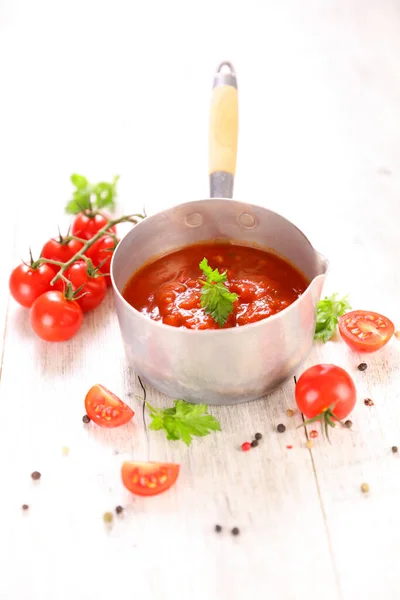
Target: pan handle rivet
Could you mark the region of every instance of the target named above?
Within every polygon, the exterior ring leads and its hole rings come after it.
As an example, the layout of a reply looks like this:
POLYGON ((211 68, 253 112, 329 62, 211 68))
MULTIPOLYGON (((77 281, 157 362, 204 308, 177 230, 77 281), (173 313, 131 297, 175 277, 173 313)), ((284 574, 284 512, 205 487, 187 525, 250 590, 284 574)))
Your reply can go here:
POLYGON ((200 213, 196 212, 195 213, 191 213, 186 216, 186 224, 190 227, 198 227, 202 225, 203 223, 203 217, 200 213))
POLYGON ((255 223, 255 219, 254 216, 248 213, 243 213, 238 217, 239 224, 243 226, 243 227, 250 228, 254 227, 255 223))

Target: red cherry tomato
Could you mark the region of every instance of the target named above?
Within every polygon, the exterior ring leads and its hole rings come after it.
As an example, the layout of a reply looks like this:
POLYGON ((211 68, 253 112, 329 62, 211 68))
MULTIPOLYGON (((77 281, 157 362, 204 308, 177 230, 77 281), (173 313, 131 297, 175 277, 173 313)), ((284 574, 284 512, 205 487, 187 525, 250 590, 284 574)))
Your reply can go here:
POLYGON ((78 303, 74 300, 68 300, 61 291, 47 291, 36 299, 31 308, 30 319, 33 330, 42 340, 55 342, 68 340, 74 336, 80 328, 83 320, 83 313, 78 303))
MULTIPOLYGON (((77 237, 88 240, 92 238, 95 234, 107 224, 108 216, 104 213, 93 214, 89 211, 78 213, 72 225, 72 234, 77 237)), ((115 226, 109 229, 114 232, 116 232, 115 226)))
POLYGON ((171 463, 139 462, 124 462, 121 470, 123 484, 128 490, 134 494, 144 496, 151 496, 159 494, 169 489, 176 481, 179 475, 180 465, 171 463))
MULTIPOLYGON (((105 297, 107 289, 106 283, 103 276, 99 275, 92 276, 90 275, 85 261, 76 261, 65 271, 65 277, 71 282, 73 290, 76 291, 80 288, 82 288, 79 292, 76 301, 84 313, 94 309, 101 304, 105 297)), ((64 292, 65 285, 64 281, 60 279, 55 282, 55 288, 64 292)))
POLYGON ((90 419, 99 425, 104 427, 111 428, 117 427, 125 424, 133 418, 135 412, 114 394, 102 385, 96 383, 88 392, 85 399, 85 406, 86 412, 90 419))
MULTIPOLYGON (((98 240, 87 250, 86 254, 97 268, 102 263, 103 263, 100 269, 100 272, 105 274, 110 272, 112 255, 118 243, 109 235, 105 235, 98 240)), ((104 276, 107 286, 111 285, 111 279, 109 275, 104 276)))
POLYGON ((23 264, 21 264, 12 271, 9 281, 10 292, 14 299, 21 305, 29 309, 35 300, 44 293, 51 289, 50 283, 56 273, 47 263, 37 267, 33 267, 23 264))
POLYGON ((342 339, 354 350, 360 352, 375 352, 384 346, 391 338, 395 330, 394 324, 389 319, 378 313, 358 310, 346 313, 339 320, 339 329, 342 339))
MULTIPOLYGON (((45 258, 62 262, 66 262, 76 254, 82 248, 83 244, 75 240, 66 238, 66 241, 62 240, 62 242, 60 237, 60 240, 50 239, 43 247, 41 254, 42 257, 45 258)), ((57 269, 57 265, 54 265, 53 268, 57 269)))
POLYGON ((320 420, 325 422, 325 426, 330 425, 334 425, 334 420, 341 420, 348 416, 354 407, 356 400, 356 391, 354 383, 349 374, 343 369, 337 366, 330 364, 320 364, 307 369, 301 376, 297 382, 295 390, 295 397, 298 408, 308 419, 320 420))

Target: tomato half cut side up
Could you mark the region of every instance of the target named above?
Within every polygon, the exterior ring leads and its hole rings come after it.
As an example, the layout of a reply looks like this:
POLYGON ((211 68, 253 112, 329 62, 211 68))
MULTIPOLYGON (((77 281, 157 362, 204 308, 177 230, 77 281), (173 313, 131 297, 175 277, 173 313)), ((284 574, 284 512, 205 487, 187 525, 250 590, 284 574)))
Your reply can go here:
POLYGON ((112 428, 123 425, 130 421, 134 415, 134 411, 128 406, 116 395, 100 384, 95 384, 88 392, 85 398, 85 406, 86 412, 92 421, 103 427, 112 428))
POLYGON ((375 352, 384 346, 391 338, 395 329, 394 324, 386 317, 378 313, 367 311, 357 310, 345 314, 339 320, 339 329, 342 339, 354 350, 360 352, 375 352))
POLYGON ((170 463, 142 462, 124 462, 121 469, 122 481, 124 485, 131 493, 142 496, 151 496, 159 494, 169 489, 176 481, 178 477, 181 465, 170 463))

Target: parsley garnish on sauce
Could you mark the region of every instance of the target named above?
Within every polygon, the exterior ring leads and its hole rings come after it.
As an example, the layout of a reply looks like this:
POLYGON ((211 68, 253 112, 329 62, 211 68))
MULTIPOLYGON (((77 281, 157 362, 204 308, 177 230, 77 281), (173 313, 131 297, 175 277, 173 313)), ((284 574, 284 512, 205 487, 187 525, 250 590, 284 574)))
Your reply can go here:
POLYGON ((202 285, 201 296, 201 305, 204 309, 215 321, 221 328, 225 324, 229 316, 233 311, 233 304, 239 296, 235 293, 231 293, 224 283, 227 279, 226 272, 220 274, 217 268, 213 270, 209 265, 207 259, 203 258, 199 265, 200 268, 206 277, 205 281, 201 280, 202 285))
POLYGON ((317 309, 317 318, 314 339, 324 342, 327 342, 333 335, 338 324, 339 318, 352 308, 347 300, 347 296, 341 299, 337 299, 338 294, 334 293, 331 297, 326 297, 318 302, 317 309))

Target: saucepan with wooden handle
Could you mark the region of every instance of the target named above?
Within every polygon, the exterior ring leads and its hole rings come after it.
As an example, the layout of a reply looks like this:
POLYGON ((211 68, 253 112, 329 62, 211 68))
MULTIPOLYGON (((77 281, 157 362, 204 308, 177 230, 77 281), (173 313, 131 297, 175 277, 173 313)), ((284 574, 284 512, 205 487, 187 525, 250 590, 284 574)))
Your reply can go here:
POLYGON ((315 250, 304 234, 293 224, 275 212, 262 207, 263 198, 253 198, 242 201, 232 201, 238 137, 238 98, 236 76, 231 63, 222 63, 215 74, 212 96, 209 157, 211 198, 184 203, 146 218, 132 229, 122 240, 114 253, 111 268, 111 274, 119 323, 129 363, 142 378, 157 389, 169 396, 196 403, 217 404, 234 404, 258 398, 271 392, 292 376, 311 350, 315 328, 316 310, 328 266, 327 260, 315 250), (260 248, 284 258, 303 274, 307 281, 306 290, 287 307, 267 318, 242 326, 204 330, 173 327, 158 320, 153 320, 132 306, 124 297, 124 289, 134 273, 155 258, 172 253, 178 249, 212 240, 222 240, 229 244, 260 248))

